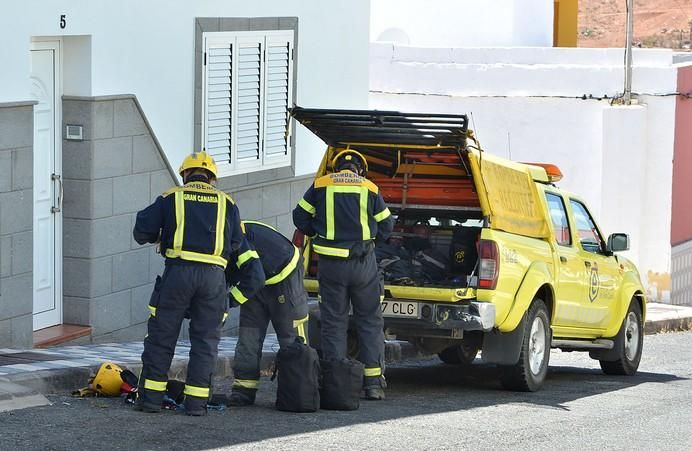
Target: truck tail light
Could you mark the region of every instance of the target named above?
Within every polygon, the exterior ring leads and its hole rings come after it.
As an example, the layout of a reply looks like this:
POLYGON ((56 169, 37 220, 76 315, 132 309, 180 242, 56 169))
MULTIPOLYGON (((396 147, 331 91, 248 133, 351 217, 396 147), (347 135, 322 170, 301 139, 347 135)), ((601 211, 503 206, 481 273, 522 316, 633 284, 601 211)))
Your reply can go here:
POLYGON ((297 248, 302 249, 304 245, 304 233, 297 229, 294 232, 292 239, 292 242, 297 248))
POLYGON ((479 245, 479 255, 480 261, 478 279, 478 287, 485 289, 495 289, 497 282, 499 271, 499 254, 497 244, 496 242, 489 240, 480 240, 479 245))

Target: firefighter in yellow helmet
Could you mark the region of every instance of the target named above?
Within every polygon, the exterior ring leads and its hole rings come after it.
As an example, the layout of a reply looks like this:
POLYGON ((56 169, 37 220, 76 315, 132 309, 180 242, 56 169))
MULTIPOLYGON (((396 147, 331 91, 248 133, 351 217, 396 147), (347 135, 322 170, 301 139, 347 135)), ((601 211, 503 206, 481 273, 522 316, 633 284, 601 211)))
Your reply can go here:
POLYGON ((160 242, 161 253, 166 259, 164 274, 157 279, 149 305, 150 313, 142 357, 143 367, 139 382, 139 396, 135 407, 146 412, 159 412, 166 388, 168 372, 183 319, 188 311, 190 318, 189 332, 191 348, 185 387, 185 413, 189 415, 205 415, 221 331, 222 322, 229 303, 224 271, 227 265, 234 265, 240 270, 236 285, 229 290, 236 303, 242 304, 264 285, 265 276, 256 251, 251 247, 241 228, 238 208, 230 197, 213 186, 217 176, 217 168, 213 158, 203 151, 186 157, 179 170, 185 186, 172 188, 157 198, 153 204, 138 213, 133 233, 134 239, 140 244, 160 242))
POLYGON ((376 185, 364 177, 367 172, 367 161, 360 153, 351 149, 345 149, 337 154, 332 161, 333 173, 317 178, 293 211, 293 220, 297 228, 313 239, 313 249, 319 256, 319 277, 322 357, 326 360, 338 360, 346 357, 349 304, 353 309, 354 321, 360 345, 358 358, 364 365, 364 387, 366 399, 379 400, 384 398, 384 380, 383 376, 384 354, 383 320, 380 305, 381 287, 374 251, 374 240, 386 240, 393 229, 393 219, 376 185))

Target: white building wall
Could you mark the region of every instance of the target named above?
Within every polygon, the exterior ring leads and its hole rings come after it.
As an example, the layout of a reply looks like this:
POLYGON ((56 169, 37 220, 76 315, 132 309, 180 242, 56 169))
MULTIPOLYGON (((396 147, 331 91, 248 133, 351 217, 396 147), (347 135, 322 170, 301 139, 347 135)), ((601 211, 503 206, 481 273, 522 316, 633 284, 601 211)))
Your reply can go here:
MULTIPOLYGON (((74 0, 67 2, 48 2, 37 0, 4 2, 0 19, 0 60, 4 68, 0 72, 0 102, 29 100, 30 44, 33 36, 69 36, 88 35, 90 39, 74 39, 65 56, 66 67, 64 93, 68 95, 98 96, 135 93, 169 159, 174 165, 196 146, 193 142, 195 17, 298 17, 298 62, 296 102, 302 106, 360 108, 367 104, 367 56, 369 13, 369 0, 358 0, 346 2, 310 0, 291 2, 276 0, 253 2, 237 0, 208 0, 198 1, 176 0, 122 0, 114 2, 98 2, 87 0, 74 0), (58 24, 62 14, 66 15, 66 27, 62 30, 58 24)), ((325 146, 303 128, 298 126, 296 140, 296 176, 315 171, 325 146)))
POLYGON ((553 46, 553 2, 545 0, 437 0, 430 1, 409 0, 372 0, 371 15, 371 41, 394 42, 399 44, 426 47, 477 47, 500 46, 553 46))
MULTIPOLYGON (((639 96, 640 105, 625 107, 610 105, 610 98, 622 91, 623 82, 622 51, 617 49, 428 49, 371 43, 370 108, 409 111, 471 114, 472 126, 486 151, 517 161, 555 162, 565 176, 559 185, 585 199, 605 233, 624 232, 632 235, 632 250, 625 254, 636 262, 646 285, 648 271, 668 274, 670 266, 670 240, 671 185, 675 107, 675 97, 639 96), (609 98, 604 100, 588 99, 589 95, 609 98)), ((633 91, 650 94, 676 92, 676 75, 670 50, 635 51, 633 91)))

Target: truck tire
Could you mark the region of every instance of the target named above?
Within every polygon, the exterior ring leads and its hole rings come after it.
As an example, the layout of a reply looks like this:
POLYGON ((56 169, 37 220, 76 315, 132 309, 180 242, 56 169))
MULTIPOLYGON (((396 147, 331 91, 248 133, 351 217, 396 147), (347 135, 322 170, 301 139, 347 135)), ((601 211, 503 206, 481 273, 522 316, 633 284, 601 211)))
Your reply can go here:
POLYGON ((628 310, 615 342, 619 347, 617 360, 611 361, 599 360, 600 365, 603 372, 608 375, 632 375, 636 374, 640 361, 642 353, 644 334, 641 307, 635 298, 631 302, 628 310))
POLYGON ((551 344, 551 334, 549 314, 544 302, 536 297, 526 314, 527 318, 518 362, 513 365, 501 366, 501 385, 508 390, 531 392, 540 389, 546 377, 548 369, 551 344))

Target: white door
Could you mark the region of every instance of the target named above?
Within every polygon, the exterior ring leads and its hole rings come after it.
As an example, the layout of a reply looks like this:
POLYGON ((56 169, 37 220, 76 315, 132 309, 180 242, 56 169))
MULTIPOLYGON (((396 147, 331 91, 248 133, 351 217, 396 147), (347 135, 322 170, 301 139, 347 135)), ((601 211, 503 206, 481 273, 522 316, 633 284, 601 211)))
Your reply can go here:
POLYGON ((60 41, 55 41, 32 42, 31 58, 32 66, 31 76, 32 96, 38 103, 34 108, 34 166, 33 189, 34 206, 33 225, 33 329, 36 330, 62 323, 62 216, 61 207, 62 199, 61 170, 61 114, 60 41))

